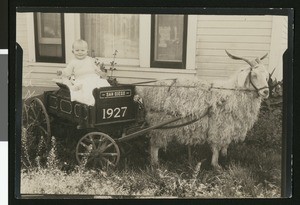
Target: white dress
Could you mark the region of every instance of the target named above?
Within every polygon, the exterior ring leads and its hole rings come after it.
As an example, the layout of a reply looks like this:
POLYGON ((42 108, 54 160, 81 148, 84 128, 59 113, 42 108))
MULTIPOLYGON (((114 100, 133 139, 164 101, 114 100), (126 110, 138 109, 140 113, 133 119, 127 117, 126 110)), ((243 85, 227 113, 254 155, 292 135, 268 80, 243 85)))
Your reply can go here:
POLYGON ((74 84, 75 89, 69 86, 70 89, 71 101, 76 101, 89 105, 93 106, 95 104, 95 100, 93 94, 93 90, 96 88, 107 87, 111 86, 110 85, 106 79, 102 79, 96 74, 89 74, 82 76, 79 78, 75 79, 74 84), (78 90, 75 88, 78 87, 78 90))
POLYGON ((63 83, 67 85, 70 89, 71 101, 77 101, 89 105, 93 106, 95 104, 95 100, 93 94, 93 90, 96 88, 105 87, 109 87, 110 85, 106 79, 102 79, 96 72, 98 68, 95 64, 94 59, 88 56, 83 60, 75 59, 71 60, 67 67, 62 71, 63 79, 64 77, 63 83), (67 80, 72 75, 74 75, 75 80, 67 80))

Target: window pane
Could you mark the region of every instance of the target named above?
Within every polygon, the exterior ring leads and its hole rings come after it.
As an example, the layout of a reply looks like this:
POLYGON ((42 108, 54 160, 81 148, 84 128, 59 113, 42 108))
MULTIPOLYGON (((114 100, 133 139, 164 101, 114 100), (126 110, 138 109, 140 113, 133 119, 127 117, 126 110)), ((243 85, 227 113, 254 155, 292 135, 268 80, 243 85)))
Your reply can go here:
POLYGON ((40 19, 41 17, 41 35, 42 37, 51 38, 61 38, 61 21, 60 16, 59 14, 47 13, 42 13, 40 19))
POLYGON ((39 57, 57 57, 61 58, 63 56, 62 41, 62 19, 61 14, 57 13, 37 13, 37 22, 36 20, 37 26, 37 41, 38 45, 37 55, 37 59, 39 59, 39 57))
POLYGON ((82 39, 86 40, 89 45, 90 55, 98 57, 106 57, 111 58, 114 50, 118 50, 117 58, 138 59, 139 57, 139 15, 127 14, 81 14, 81 33, 82 39))
POLYGON ((182 60, 183 37, 184 23, 184 15, 156 15, 155 20, 155 37, 154 60, 157 61, 162 61, 181 62, 182 60))

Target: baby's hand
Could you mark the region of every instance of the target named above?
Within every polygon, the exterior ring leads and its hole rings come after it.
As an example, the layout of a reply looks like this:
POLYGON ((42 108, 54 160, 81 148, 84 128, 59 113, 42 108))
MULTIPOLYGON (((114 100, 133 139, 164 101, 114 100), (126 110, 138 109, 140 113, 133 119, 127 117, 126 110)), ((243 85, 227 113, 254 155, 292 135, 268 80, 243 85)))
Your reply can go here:
POLYGON ((82 88, 82 84, 77 85, 75 86, 77 90, 83 89, 82 88))
POLYGON ((61 76, 62 75, 62 71, 60 70, 57 71, 57 76, 61 76))
POLYGON ((100 78, 106 79, 107 77, 107 73, 105 72, 103 72, 99 70, 96 71, 96 72, 99 77, 100 75, 100 78))
POLYGON ((82 89, 82 84, 77 85, 72 83, 71 89, 74 91, 78 91, 78 90, 82 89))

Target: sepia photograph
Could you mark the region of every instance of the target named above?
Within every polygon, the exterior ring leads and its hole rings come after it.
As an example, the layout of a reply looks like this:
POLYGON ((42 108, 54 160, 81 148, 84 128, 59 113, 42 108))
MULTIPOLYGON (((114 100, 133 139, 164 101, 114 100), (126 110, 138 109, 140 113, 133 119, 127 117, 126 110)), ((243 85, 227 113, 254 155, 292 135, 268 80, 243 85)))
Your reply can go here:
POLYGON ((283 89, 284 69, 292 69, 284 65, 284 54, 288 48, 288 15, 261 15, 195 14, 167 14, 109 13, 30 12, 18 11, 16 15, 16 41, 22 50, 22 118, 19 157, 19 188, 20 198, 38 197, 43 198, 90 196, 97 198, 275 198, 285 197, 282 185, 286 179, 283 165, 285 160, 283 139, 290 136, 285 136, 283 122, 283 89))

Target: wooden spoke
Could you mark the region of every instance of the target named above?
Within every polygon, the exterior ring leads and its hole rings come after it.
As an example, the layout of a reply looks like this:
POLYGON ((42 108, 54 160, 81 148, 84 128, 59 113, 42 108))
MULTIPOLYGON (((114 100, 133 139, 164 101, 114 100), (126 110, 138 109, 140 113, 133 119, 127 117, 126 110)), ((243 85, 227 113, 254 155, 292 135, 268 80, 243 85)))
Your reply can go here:
POLYGON ((36 106, 32 105, 32 107, 31 105, 29 111, 31 111, 33 115, 33 119, 37 119, 37 115, 34 107, 36 106))
POLYGON ((81 141, 80 144, 81 145, 87 149, 90 147, 81 141))
POLYGON ((46 129, 43 127, 39 125, 40 126, 38 126, 40 130, 44 133, 47 133, 46 129))
POLYGON ((103 156, 112 156, 113 157, 118 156, 118 153, 102 153, 103 156))
POLYGON ((107 141, 103 141, 101 144, 100 142, 97 149, 101 152, 105 151, 104 150, 107 146, 108 142, 107 141))
POLYGON ((104 147, 103 148, 101 151, 103 152, 106 151, 106 150, 114 145, 113 143, 109 143, 111 144, 107 145, 104 147))
POLYGON ((93 149, 97 149, 96 145, 92 136, 94 135, 88 135, 88 136, 90 140, 90 142, 92 142, 93 149))
POLYGON ((78 155, 83 156, 89 156, 91 154, 89 153, 77 153, 78 155))
POLYGON ((114 164, 109 160, 103 157, 102 160, 106 162, 106 164, 107 164, 111 166, 115 166, 115 164, 114 164))
POLYGON ((89 157, 87 159, 87 163, 88 163, 95 160, 95 157, 93 155, 89 155, 89 157))

